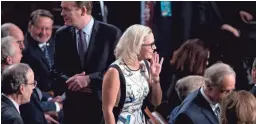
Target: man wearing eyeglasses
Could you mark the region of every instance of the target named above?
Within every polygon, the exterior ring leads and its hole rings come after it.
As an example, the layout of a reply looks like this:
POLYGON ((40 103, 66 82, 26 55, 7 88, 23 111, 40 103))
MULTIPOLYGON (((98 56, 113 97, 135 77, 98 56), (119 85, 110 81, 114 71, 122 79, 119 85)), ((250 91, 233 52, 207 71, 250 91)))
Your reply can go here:
POLYGON ((24 124, 23 120, 20 115, 20 113, 19 106, 26 103, 30 102, 30 98, 34 88, 35 88, 34 78, 34 74, 32 70, 28 65, 20 63, 12 65, 11 65, 6 68, 3 72, 1 81, 2 87, 1 86, 2 91, 2 95, 1 104, 2 104, 1 109, 1 124, 24 124))
MULTIPOLYGON (((22 53, 16 38, 15 40, 15 38, 11 36, 8 36, 1 39, 1 66, 2 72, 10 66, 14 64, 20 63, 21 57, 22 57, 22 53)), ((31 108, 31 109, 24 108, 23 105, 20 107, 21 113, 22 116, 25 112, 24 116, 25 115, 30 117, 28 117, 27 121, 28 120, 31 121, 35 119, 41 123, 39 124, 43 124, 41 122, 45 122, 45 124, 47 124, 46 119, 45 121, 45 116, 48 121, 49 119, 51 120, 53 119, 49 117, 49 115, 44 114, 43 108, 51 108, 55 110, 56 109, 55 105, 57 105, 53 102, 41 102, 41 98, 39 102, 37 95, 35 95, 39 93, 35 91, 40 89, 38 89, 36 88, 32 94, 31 101, 32 101, 25 105, 28 106, 32 104, 33 107, 28 107, 31 108), (36 111, 31 112, 31 116, 30 116, 28 111, 33 109, 34 110, 36 111), (33 118, 32 119, 32 115, 37 117, 37 118, 33 118), (38 117, 42 117, 41 118, 40 120, 38 117)), ((34 83, 30 83, 26 85, 35 85, 32 87, 36 87, 37 84, 35 80, 34 83)), ((47 95, 44 92, 44 94, 40 91, 42 97, 47 95)), ((28 124, 25 119, 23 119, 24 121, 24 123, 28 124)), ((34 79, 34 72, 33 74, 33 81, 34 79)), ((63 107, 59 107, 60 110, 63 107)), ((34 122, 30 124, 36 124, 34 122)), ((29 98, 30 100, 30 95, 29 98)))

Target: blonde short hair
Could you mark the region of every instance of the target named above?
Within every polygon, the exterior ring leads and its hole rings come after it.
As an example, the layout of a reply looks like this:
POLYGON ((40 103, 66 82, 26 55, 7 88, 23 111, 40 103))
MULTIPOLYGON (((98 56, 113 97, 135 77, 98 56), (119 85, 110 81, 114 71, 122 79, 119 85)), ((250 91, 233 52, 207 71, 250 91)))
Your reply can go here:
POLYGON ((134 63, 138 58, 138 56, 140 53, 141 47, 143 43, 144 41, 145 43, 145 37, 149 35, 152 31, 149 27, 137 24, 130 26, 123 34, 120 39, 115 49, 115 57, 124 61, 128 64, 134 63))

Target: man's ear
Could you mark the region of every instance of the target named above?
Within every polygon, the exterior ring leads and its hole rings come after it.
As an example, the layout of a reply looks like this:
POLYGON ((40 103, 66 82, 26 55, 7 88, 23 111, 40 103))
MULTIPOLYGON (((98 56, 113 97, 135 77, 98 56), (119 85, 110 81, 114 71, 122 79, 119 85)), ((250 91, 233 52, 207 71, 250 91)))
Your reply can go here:
POLYGON ((28 32, 30 32, 32 27, 32 23, 31 20, 28 24, 28 32))
POLYGON ((21 84, 19 88, 19 92, 22 94, 26 93, 25 92, 25 84, 21 84))
POLYGON ((12 65, 13 64, 12 59, 12 57, 11 56, 7 56, 6 61, 6 62, 8 65, 12 65))
POLYGON ((83 15, 87 14, 87 9, 84 5, 81 9, 82 13, 81 11, 81 16, 85 16, 83 15))

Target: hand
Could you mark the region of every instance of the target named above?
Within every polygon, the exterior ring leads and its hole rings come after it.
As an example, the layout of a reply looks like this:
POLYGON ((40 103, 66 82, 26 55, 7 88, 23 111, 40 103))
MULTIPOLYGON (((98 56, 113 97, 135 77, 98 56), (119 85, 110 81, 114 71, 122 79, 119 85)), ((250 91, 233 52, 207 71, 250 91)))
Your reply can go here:
POLYGON ((57 102, 61 103, 63 101, 61 96, 57 96, 55 97, 50 101, 57 102))
POLYGON ((57 102, 60 108, 61 111, 63 108, 63 104, 59 102, 57 102))
POLYGON ((74 75, 73 77, 69 78, 66 82, 68 85, 68 89, 74 91, 78 91, 82 89, 83 88, 87 87, 89 85, 90 79, 88 75, 85 75, 85 72, 82 72, 82 73, 74 75))
POLYGON ((233 33, 234 36, 239 37, 240 35, 240 34, 237 29, 233 27, 228 24, 223 24, 221 27, 222 30, 225 30, 230 32, 233 33))
POLYGON ((162 56, 160 63, 159 60, 159 53, 158 55, 155 51, 155 53, 153 53, 153 57, 152 57, 150 62, 151 62, 150 68, 151 80, 153 80, 157 82, 159 82, 159 75, 161 71, 163 60, 164 62, 164 58, 162 56))
POLYGON ((49 115, 48 114, 44 114, 45 116, 45 118, 48 123, 52 123, 59 124, 59 122, 54 119, 49 115))
POLYGON ((48 111, 43 113, 46 114, 52 117, 58 117, 58 113, 55 111, 48 111))
POLYGON ((241 11, 239 12, 241 20, 246 23, 248 23, 248 22, 253 20, 253 16, 249 13, 244 11, 241 11))

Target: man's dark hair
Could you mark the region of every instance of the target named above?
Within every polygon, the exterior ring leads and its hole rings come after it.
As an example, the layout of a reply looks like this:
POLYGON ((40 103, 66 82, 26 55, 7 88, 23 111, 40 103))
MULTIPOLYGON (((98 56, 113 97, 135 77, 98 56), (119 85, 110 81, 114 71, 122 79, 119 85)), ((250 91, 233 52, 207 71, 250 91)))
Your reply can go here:
POLYGON ((85 6, 87 10, 87 14, 91 15, 92 10, 93 6, 93 5, 92 1, 75 1, 75 2, 77 6, 77 7, 82 8, 84 6, 85 6))
POLYGON ((31 13, 29 23, 33 25, 35 24, 37 18, 40 17, 48 17, 54 21, 54 17, 50 11, 42 9, 38 9, 36 10, 31 13))

